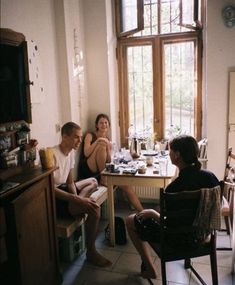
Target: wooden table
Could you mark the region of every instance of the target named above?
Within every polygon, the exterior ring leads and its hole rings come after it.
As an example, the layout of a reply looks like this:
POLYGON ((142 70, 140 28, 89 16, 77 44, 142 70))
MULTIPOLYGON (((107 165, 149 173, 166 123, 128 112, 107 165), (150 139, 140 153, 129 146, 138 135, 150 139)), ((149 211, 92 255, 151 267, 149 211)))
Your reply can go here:
POLYGON ((164 188, 170 183, 172 179, 176 174, 176 166, 172 165, 169 159, 167 164, 166 173, 163 175, 157 174, 153 174, 154 166, 147 167, 147 170, 145 174, 140 174, 136 173, 135 175, 127 174, 123 174, 122 171, 119 173, 111 173, 104 170, 101 174, 107 177, 108 196, 107 200, 108 208, 108 218, 110 229, 110 245, 115 247, 115 229, 114 218, 115 214, 114 207, 114 185, 122 186, 126 185, 131 186, 142 186, 147 187, 145 186, 155 187, 164 188))

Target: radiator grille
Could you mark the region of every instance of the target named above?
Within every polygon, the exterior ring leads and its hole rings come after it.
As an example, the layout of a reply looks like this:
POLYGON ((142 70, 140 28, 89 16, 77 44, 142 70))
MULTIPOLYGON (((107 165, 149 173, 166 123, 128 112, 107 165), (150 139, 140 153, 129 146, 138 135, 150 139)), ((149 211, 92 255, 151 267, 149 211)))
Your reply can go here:
POLYGON ((137 195, 140 199, 154 199, 152 200, 158 199, 156 200, 160 199, 160 189, 157 187, 147 187, 137 186, 133 188, 135 189, 134 190, 137 195))

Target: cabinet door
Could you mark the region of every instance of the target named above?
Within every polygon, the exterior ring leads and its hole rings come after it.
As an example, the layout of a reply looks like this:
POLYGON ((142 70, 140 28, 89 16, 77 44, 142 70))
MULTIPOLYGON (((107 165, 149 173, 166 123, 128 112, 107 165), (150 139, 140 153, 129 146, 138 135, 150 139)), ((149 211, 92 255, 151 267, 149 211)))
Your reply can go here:
POLYGON ((20 268, 21 283, 27 285, 56 284, 56 267, 57 263, 56 256, 56 243, 54 227, 54 216, 52 195, 49 181, 49 177, 46 177, 31 186, 22 194, 12 202, 12 209, 14 212, 16 232, 16 236, 20 268))

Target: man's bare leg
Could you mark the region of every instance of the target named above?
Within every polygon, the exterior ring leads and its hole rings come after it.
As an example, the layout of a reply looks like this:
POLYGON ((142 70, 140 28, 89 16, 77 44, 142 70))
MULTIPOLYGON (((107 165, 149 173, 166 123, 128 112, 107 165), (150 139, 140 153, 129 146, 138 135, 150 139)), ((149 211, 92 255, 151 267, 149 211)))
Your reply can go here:
POLYGON ((86 178, 88 179, 81 180, 75 183, 79 196, 84 197, 90 197, 90 195, 94 192, 98 190, 98 183, 96 179, 94 178, 86 178))
MULTIPOLYGON (((109 260, 102 256, 97 250, 95 244, 95 242, 98 230, 98 226, 100 217, 100 208, 98 204, 93 201, 94 202, 89 202, 93 206, 89 208, 90 209, 86 211, 81 207, 79 207, 79 204, 73 203, 75 202, 69 204, 69 210, 72 215, 76 217, 76 216, 80 216, 85 213, 89 215, 88 216, 87 219, 85 223, 86 239, 86 247, 87 251, 86 255, 87 257, 87 261, 88 261, 95 265, 100 267, 104 267, 111 266, 112 264, 109 260)), ((89 197, 84 199, 88 199, 92 201, 89 197)))
POLYGON ((85 225, 86 229, 86 243, 87 251, 86 255, 87 257, 87 261, 88 261, 97 266, 103 267, 107 267, 112 265, 111 261, 110 261, 101 255, 97 250, 95 246, 95 241, 98 229, 98 224, 100 216, 100 208, 99 208, 95 215, 88 215, 88 217, 85 225))

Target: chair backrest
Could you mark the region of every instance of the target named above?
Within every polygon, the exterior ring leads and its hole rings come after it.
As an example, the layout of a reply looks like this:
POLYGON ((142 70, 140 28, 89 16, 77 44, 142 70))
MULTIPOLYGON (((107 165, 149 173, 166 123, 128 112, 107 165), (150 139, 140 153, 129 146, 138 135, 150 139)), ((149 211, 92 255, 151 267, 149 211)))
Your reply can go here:
POLYGON ((205 138, 203 139, 198 142, 199 152, 199 159, 206 159, 207 157, 207 139, 205 138))
POLYGON ((234 208, 233 204, 235 192, 235 153, 232 152, 232 147, 229 147, 227 155, 227 159, 224 174, 224 178, 222 182, 221 180, 221 199, 222 203, 221 212, 225 219, 225 223, 227 232, 229 235, 231 231, 231 224, 229 221, 229 217, 233 217, 233 208, 234 208))
MULTIPOLYGON (((174 246, 185 248, 185 246, 194 247, 198 245, 203 242, 208 234, 213 232, 213 227, 207 228, 195 223, 199 216, 200 206, 202 202, 202 191, 209 191, 218 190, 219 192, 217 196, 218 199, 217 204, 213 205, 218 208, 210 207, 213 212, 215 209, 220 216, 220 187, 216 187, 214 188, 201 190, 191 191, 185 191, 174 193, 166 193, 162 190, 160 193, 160 208, 161 216, 160 214, 161 224, 161 237, 164 241, 164 244, 167 240, 167 246, 171 245, 174 246)), ((211 199, 209 197, 207 200, 203 200, 203 203, 211 203, 211 199)), ((206 213, 206 217, 208 214, 210 215, 211 213, 206 213)), ((218 222, 220 225, 220 219, 218 222)))
POLYGON ((225 169, 224 176, 224 182, 226 182, 235 183, 235 155, 232 151, 232 147, 231 147, 228 149, 227 158, 225 169))
POLYGON ((208 162, 207 155, 207 139, 205 138, 201 140, 198 143, 199 150, 199 154, 198 156, 200 163, 201 161, 202 167, 203 169, 207 169, 207 160, 208 162))

